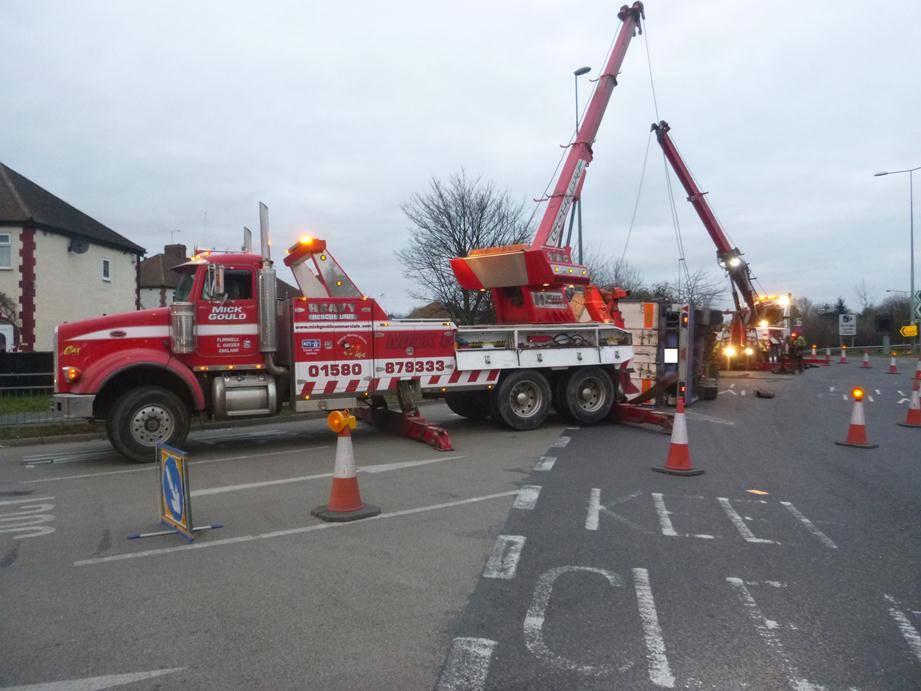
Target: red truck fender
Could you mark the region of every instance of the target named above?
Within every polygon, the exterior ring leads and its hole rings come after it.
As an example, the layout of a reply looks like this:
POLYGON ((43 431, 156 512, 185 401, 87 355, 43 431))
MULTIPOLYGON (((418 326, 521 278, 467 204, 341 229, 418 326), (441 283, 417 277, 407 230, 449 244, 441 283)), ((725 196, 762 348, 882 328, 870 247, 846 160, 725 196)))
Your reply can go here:
POLYGON ((199 411, 205 409, 205 397, 198 381, 191 370, 181 362, 175 359, 166 351, 146 348, 133 348, 118 351, 93 363, 82 376, 78 386, 73 387, 74 393, 98 393, 112 378, 129 369, 141 366, 151 366, 164 369, 178 376, 187 386, 191 395, 195 409, 199 411))

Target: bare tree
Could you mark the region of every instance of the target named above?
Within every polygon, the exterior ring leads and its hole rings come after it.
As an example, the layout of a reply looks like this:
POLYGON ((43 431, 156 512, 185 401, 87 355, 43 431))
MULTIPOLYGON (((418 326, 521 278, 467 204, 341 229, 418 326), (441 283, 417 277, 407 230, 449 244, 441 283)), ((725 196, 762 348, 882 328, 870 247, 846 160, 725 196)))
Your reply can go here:
POLYGON ((862 279, 861 283, 854 287, 854 291, 859 303, 862 308, 862 313, 873 307, 874 303, 865 279, 862 279))
POLYGON ((640 291, 643 287, 642 275, 640 269, 623 258, 613 259, 594 246, 590 246, 584 254, 583 263, 589 270, 589 274, 594 284, 603 287, 615 286, 631 292, 640 291))
POLYGON ((409 245, 395 253, 404 265, 406 273, 417 285, 409 294, 416 299, 440 303, 456 322, 464 324, 485 320, 491 314, 490 295, 486 292, 461 290, 450 266, 450 259, 465 256, 473 249, 522 243, 531 234, 524 216, 524 203, 513 203, 507 191, 499 192, 493 183, 479 178, 469 179, 463 169, 445 181, 433 176, 426 192, 412 195, 401 207, 411 223, 409 245))
POLYGON ((18 306, 16 301, 0 291, 0 318, 3 318, 18 327, 19 326, 18 317, 18 306))

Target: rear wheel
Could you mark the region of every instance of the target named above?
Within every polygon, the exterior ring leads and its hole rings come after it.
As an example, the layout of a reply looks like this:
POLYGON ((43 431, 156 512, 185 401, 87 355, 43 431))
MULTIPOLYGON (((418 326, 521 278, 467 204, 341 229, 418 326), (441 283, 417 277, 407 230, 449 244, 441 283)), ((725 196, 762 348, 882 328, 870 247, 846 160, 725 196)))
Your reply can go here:
POLYGON ((538 427, 546 418, 550 408, 551 396, 550 386, 545 377, 536 370, 516 370, 507 375, 493 392, 493 406, 498 418, 509 427, 519 430, 529 430, 538 427))
POLYGON ((107 429, 110 442, 123 455, 130 460, 141 463, 155 461, 155 446, 159 443, 175 446, 183 444, 188 434, 190 423, 188 410, 182 400, 174 393, 164 388, 153 386, 144 386, 124 393, 116 400, 107 417, 107 429))
POLYGON ((482 420, 488 417, 490 413, 487 391, 463 391, 461 392, 453 392, 445 394, 445 402, 452 411, 458 415, 473 420, 482 420))
POLYGON ((602 421, 608 417, 614 402, 614 386, 609 374, 599 367, 581 367, 573 370, 560 387, 562 395, 558 403, 565 411, 565 416, 581 424, 589 425, 602 421))

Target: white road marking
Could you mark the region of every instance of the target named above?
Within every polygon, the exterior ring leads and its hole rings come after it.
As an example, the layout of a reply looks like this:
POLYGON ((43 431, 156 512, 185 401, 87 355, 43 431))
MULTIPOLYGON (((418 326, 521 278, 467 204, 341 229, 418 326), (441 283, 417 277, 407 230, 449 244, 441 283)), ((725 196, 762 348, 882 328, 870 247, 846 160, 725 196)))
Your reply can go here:
POLYGON ((776 627, 776 621, 766 619, 742 579, 734 577, 726 577, 727 582, 733 587, 745 608, 746 613, 753 622, 756 630, 765 643, 781 661, 783 672, 790 686, 797 691, 819 690, 825 688, 813 684, 801 676, 786 654, 779 639, 774 631, 776 627))
POLYGON ((842 394, 842 400, 846 401, 849 400, 847 394, 842 394))
POLYGON ((881 391, 878 389, 874 389, 874 390, 877 395, 881 395, 881 391))
POLYGON ((488 559, 482 575, 486 578, 507 580, 514 578, 519 560, 526 540, 525 536, 515 535, 499 535, 488 559))
POLYGON ((177 552, 202 549, 246 542, 276 538, 334 528, 342 528, 352 526, 365 525, 371 522, 449 508, 516 495, 518 490, 515 490, 437 504, 383 513, 358 521, 351 522, 323 523, 253 535, 245 535, 217 540, 196 542, 177 546, 126 553, 75 561, 73 566, 82 566, 163 555, 177 552))
POLYGON ((692 537, 702 539, 714 539, 714 536, 709 534, 692 534, 684 533, 680 534, 676 532, 670 518, 671 513, 667 509, 664 502, 664 496, 660 493, 651 493, 653 501, 659 520, 662 534, 666 536, 671 536, 692 537))
POLYGON ((729 393, 733 395, 733 396, 737 395, 735 391, 730 389, 726 390, 720 391, 718 395, 724 394, 725 393, 729 393))
POLYGON ((906 402, 910 403, 910 399, 902 397, 898 402, 899 406, 900 405, 905 402, 906 402))
POLYGON ((904 397, 905 395, 903 391, 899 390, 897 390, 898 395, 904 397))
POLYGON ((731 385, 730 383, 730 389, 734 389, 736 385, 736 383, 732 383, 731 385))
POLYGON ((459 637, 454 639, 447 660, 436 687, 436 691, 479 691, 485 688, 493 654, 497 646, 497 642, 489 639, 459 637))
POLYGON ((556 461, 556 457, 548 456, 541 456, 538 461, 534 468, 535 471, 550 471, 553 467, 556 461))
MULTIPOLYGON (((598 574, 606 578, 612 587, 622 587, 624 583, 622 578, 616 573, 599 568, 582 566, 561 566, 549 570, 540 575, 529 607, 523 623, 523 631, 526 647, 542 663, 556 668, 591 676, 603 676, 613 673, 616 668, 609 664, 592 665, 574 661, 550 650, 544 639, 543 632, 547 610, 555 582, 563 574, 580 572, 598 574)), ((628 662, 619 669, 629 668, 633 664, 628 662)))
POLYGON ((883 597, 892 605, 888 610, 890 615, 894 620, 914 657, 921 663, 921 635, 918 631, 911 623, 903 612, 896 607, 898 603, 895 598, 884 593, 883 597))
POLYGON ((707 415, 693 411, 686 411, 685 415, 694 419, 719 424, 730 426, 734 426, 736 422, 715 416, 707 415))
MULTIPOLYGON (((260 458, 329 448, 329 445, 295 448, 283 451, 268 452, 221 458, 189 461, 192 466, 236 461, 260 458)), ((114 475, 153 471, 157 467, 154 463, 142 467, 94 473, 88 473, 56 477, 44 478, 26 481, 27 484, 31 484, 69 480, 91 478, 114 475)))
POLYGON ((647 662, 650 681, 657 686, 672 689, 675 685, 675 678, 671 671, 666 654, 665 645, 658 619, 657 611, 651 588, 647 569, 641 568, 633 568, 633 575, 640 618, 643 625, 645 642, 647 649, 647 662))
POLYGON ((873 396, 871 395, 872 396, 868 396, 869 402, 873 403, 875 400, 873 396))
POLYGON ((748 542, 762 544, 781 544, 775 541, 756 537, 749 528, 742 517, 736 511, 732 506, 728 498, 722 497, 717 497, 718 501, 734 526, 743 538, 748 542))
POLYGON ((599 525, 600 499, 600 489, 596 488, 592 488, 590 491, 590 495, 585 526, 586 529, 596 531, 599 525))
POLYGON ((520 489, 516 498, 513 504, 513 509, 532 510, 535 508, 537 502, 542 488, 536 485, 523 485, 520 489))
MULTIPOLYGON (((333 473, 326 473, 247 483, 194 490, 190 493, 192 497, 213 495, 280 485, 332 477, 333 473)), ((437 458, 414 461, 410 461, 387 464, 380 464, 357 468, 355 472, 373 474, 459 459, 467 456, 443 456, 437 458)))
POLYGON ((55 532, 55 528, 44 524, 50 523, 56 519, 52 512, 55 504, 41 503, 35 499, 24 502, 10 502, 11 513, 0 513, 0 533, 25 533, 13 535, 13 539, 30 539, 55 532))
POLYGON ((743 389, 742 391, 741 389, 741 396, 746 396, 747 390, 743 389))
POLYGON ((26 685, 11 687, 3 687, 0 691, 99 691, 105 689, 112 688, 183 671, 186 668, 173 668, 134 673, 102 676, 26 685))
POLYGON ((52 495, 47 497, 31 498, 27 498, 11 500, 4 500, 0 501, 0 506, 17 504, 28 503, 32 503, 53 500, 54 498, 52 495))
POLYGON ((665 505, 662 493, 652 493, 653 502, 658 516, 662 534, 668 536, 676 536, 678 535, 674 528, 670 518, 670 514, 665 505))
POLYGON ((791 502, 785 501, 779 501, 783 506, 806 527, 808 531, 827 547, 831 549, 837 549, 837 545, 826 535, 809 519, 796 507, 791 502))
POLYGON ((562 435, 556 439, 552 445, 553 448, 563 448, 567 446, 571 440, 571 437, 562 435))
POLYGON ((835 387, 833 386, 829 386, 829 391, 830 393, 835 391, 835 387))
POLYGON ((73 463, 104 458, 114 453, 113 448, 90 451, 76 452, 50 453, 24 456, 20 463, 23 465, 29 466, 36 465, 73 463))

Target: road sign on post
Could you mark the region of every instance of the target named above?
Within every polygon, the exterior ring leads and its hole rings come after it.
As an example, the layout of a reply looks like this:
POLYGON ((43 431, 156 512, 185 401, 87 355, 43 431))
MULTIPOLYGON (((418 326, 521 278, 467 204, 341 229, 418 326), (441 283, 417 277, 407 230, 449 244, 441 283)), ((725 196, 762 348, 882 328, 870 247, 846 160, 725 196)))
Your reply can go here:
POLYGON ((918 291, 913 294, 912 299, 912 317, 915 322, 921 321, 921 291, 918 291))
POLYGON ((185 452, 163 445, 157 445, 160 482, 160 518, 163 523, 174 528, 189 540, 194 539, 192 523, 189 480, 187 456, 185 452))
POLYGON ((853 314, 839 314, 839 323, 838 328, 839 332, 839 336, 856 336, 857 326, 857 316, 853 314))
POLYGON ((194 532, 222 528, 221 524, 217 523, 193 528, 191 505, 191 494, 187 453, 162 444, 157 444, 156 453, 158 468, 158 489, 160 522, 169 527, 169 530, 130 534, 127 539, 134 539, 179 534, 191 542, 194 538, 194 532))
POLYGON ((909 325, 905 325, 900 328, 900 335, 907 338, 914 338, 918 336, 918 328, 917 324, 911 324, 909 325))

